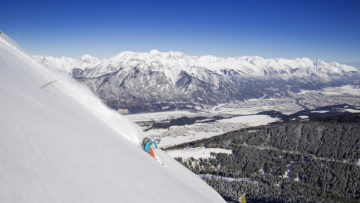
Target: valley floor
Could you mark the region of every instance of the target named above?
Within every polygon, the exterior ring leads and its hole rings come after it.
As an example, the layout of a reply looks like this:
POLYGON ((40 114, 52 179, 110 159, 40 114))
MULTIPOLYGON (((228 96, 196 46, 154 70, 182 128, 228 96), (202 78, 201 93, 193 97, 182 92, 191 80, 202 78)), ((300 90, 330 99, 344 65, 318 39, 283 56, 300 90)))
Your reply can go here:
POLYGON ((194 111, 186 110, 168 111, 160 112, 144 113, 125 115, 128 119, 139 124, 142 128, 146 136, 150 136, 156 138, 159 142, 159 146, 165 148, 184 143, 208 138, 244 128, 265 125, 275 122, 279 122, 291 120, 306 120, 310 117, 318 117, 336 114, 360 112, 360 87, 347 85, 341 87, 327 88, 320 90, 303 90, 298 93, 289 93, 288 97, 250 99, 241 102, 222 104, 204 109, 194 111))
MULTIPOLYGON (((252 99, 230 104, 222 104, 211 108, 194 111, 181 110, 126 115, 126 117, 140 125, 146 135, 157 139, 161 148, 166 149, 168 154, 182 163, 191 170, 196 173, 223 196, 227 201, 232 202, 246 192, 250 202, 267 201, 279 202, 284 201, 304 201, 308 202, 329 200, 338 201, 357 202, 357 188, 343 186, 350 183, 357 187, 360 183, 353 178, 359 169, 360 165, 360 157, 355 153, 348 157, 336 157, 319 153, 320 147, 325 150, 330 143, 315 142, 311 145, 314 149, 299 150, 298 148, 286 147, 289 141, 289 134, 298 138, 306 136, 303 132, 290 132, 283 135, 279 130, 278 144, 260 144, 265 140, 275 138, 269 137, 260 138, 266 130, 273 129, 273 123, 277 126, 294 126, 290 123, 310 123, 306 128, 323 129, 315 122, 352 122, 354 113, 360 113, 360 89, 355 86, 344 86, 316 91, 304 90, 296 94, 292 93, 288 97, 252 99), (228 135, 243 131, 247 135, 255 136, 259 142, 249 143, 245 141, 239 141, 229 140, 228 135), (352 178, 348 177, 343 181, 333 176, 338 173, 339 177, 347 173, 353 174, 352 178), (318 171, 324 174, 333 174, 324 178, 318 171), (312 169, 316 171, 315 175, 311 175, 312 169), (265 160, 259 162, 261 157, 265 160), (291 190, 296 190, 292 195, 291 190)), ((349 126, 350 131, 342 132, 345 139, 338 142, 351 142, 350 137, 355 139, 353 144, 346 147, 356 152, 356 146, 360 151, 359 141, 353 133, 359 122, 349 126)), ((304 143, 311 142, 312 131, 306 139, 304 143)), ((334 154, 345 149, 333 147, 334 154)), ((339 127, 330 126, 336 130, 339 127)), ((239 133, 233 136, 243 136, 239 133)), ((331 136, 336 136, 335 131, 331 136)), ((295 127, 294 131, 299 129, 295 127)))

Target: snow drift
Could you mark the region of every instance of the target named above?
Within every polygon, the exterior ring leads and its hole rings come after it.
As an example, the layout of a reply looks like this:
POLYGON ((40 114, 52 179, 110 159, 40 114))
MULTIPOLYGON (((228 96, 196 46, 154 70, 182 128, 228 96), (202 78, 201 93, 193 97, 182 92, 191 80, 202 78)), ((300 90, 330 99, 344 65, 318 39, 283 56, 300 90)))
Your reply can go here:
POLYGON ((0 116, 0 202, 149 202, 223 202, 222 198, 199 178, 162 152, 157 150, 158 154, 168 167, 164 167, 157 162, 135 145, 141 137, 137 128, 125 119, 108 109, 86 89, 72 82, 64 76, 56 75, 40 65, 29 56, 21 50, 19 46, 2 33, 0 37, 0 79, 1 85, 0 116))

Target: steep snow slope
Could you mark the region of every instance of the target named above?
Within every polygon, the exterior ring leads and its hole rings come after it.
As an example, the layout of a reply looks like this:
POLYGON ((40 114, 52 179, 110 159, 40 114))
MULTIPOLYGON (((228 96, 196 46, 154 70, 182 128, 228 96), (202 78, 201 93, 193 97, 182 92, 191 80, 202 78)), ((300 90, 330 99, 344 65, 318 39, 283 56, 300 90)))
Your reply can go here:
POLYGON ((156 152, 169 167, 162 166, 134 144, 140 136, 134 126, 122 118, 117 118, 109 111, 101 112, 103 107, 92 106, 97 100, 91 95, 80 87, 76 86, 72 90, 70 82, 63 77, 50 73, 26 54, 13 42, 1 33, 0 38, 0 79, 1 85, 0 116, 0 202, 77 202, 210 202, 223 202, 222 198, 199 178, 160 151, 156 152))

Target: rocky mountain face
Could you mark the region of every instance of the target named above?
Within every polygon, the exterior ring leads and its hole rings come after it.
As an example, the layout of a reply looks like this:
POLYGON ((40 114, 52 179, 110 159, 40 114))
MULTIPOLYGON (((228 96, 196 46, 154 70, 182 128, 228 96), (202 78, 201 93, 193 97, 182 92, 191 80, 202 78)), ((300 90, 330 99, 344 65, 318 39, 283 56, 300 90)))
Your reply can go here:
POLYGON ((229 202, 237 202, 242 193, 246 193, 248 202, 360 202, 360 114, 350 114, 346 115, 321 118, 305 122, 295 121, 245 129, 232 132, 219 136, 171 147, 173 149, 194 148, 198 147, 231 149, 233 154, 214 154, 214 158, 206 159, 184 159, 178 158, 184 165, 199 175, 214 188, 229 202))
POLYGON ((161 52, 154 50, 148 53, 123 52, 109 59, 101 59, 85 56, 78 60, 66 58, 59 58, 35 56, 37 60, 48 66, 68 73, 91 88, 107 105, 115 109, 127 109, 131 112, 163 110, 162 109, 200 108, 204 106, 252 98, 286 96, 289 91, 296 92, 302 89, 317 89, 325 87, 356 83, 360 76, 360 71, 355 68, 337 63, 329 63, 319 60, 314 61, 307 58, 300 58, 292 60, 284 59, 266 59, 259 57, 224 58, 211 56, 194 57, 177 52, 161 52))

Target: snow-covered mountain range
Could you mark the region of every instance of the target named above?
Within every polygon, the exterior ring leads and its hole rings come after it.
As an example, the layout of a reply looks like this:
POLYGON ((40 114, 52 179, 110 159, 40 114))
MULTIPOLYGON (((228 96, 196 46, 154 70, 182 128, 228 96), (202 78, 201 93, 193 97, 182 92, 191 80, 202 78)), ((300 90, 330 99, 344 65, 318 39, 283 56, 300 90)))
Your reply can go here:
POLYGON ((285 96, 289 91, 296 92, 302 89, 316 89, 331 86, 353 83, 360 79, 360 71, 353 67, 335 62, 329 63, 319 60, 312 60, 308 58, 284 59, 266 59, 255 56, 235 57, 195 56, 189 56, 179 52, 161 52, 153 50, 145 53, 130 52, 126 51, 108 59, 99 59, 86 55, 79 59, 61 58, 34 56, 36 60, 48 66, 68 73, 78 80, 88 85, 107 104, 114 109, 125 108, 133 112, 145 110, 157 110, 168 108, 196 107, 252 98, 285 96))
POLYGON ((35 203, 62 202, 66 203, 137 202, 224 202, 220 195, 198 177, 160 150, 155 150, 157 154, 167 167, 160 164, 141 149, 138 144, 142 137, 141 131, 132 123, 116 112, 108 108, 94 95, 87 88, 80 85, 70 77, 59 74, 39 64, 3 33, 0 31, 0 93, 2 97, 0 101, 0 202, 35 203))

